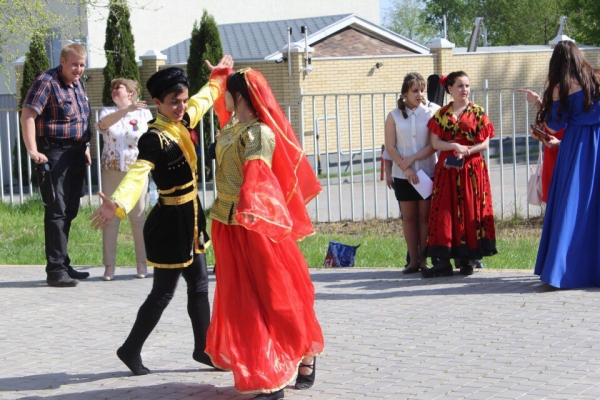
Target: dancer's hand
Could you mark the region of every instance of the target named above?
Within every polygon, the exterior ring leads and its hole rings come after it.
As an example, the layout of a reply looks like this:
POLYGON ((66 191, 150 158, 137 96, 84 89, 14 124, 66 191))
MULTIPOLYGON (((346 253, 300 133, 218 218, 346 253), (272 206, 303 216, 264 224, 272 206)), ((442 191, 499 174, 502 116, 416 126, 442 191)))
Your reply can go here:
POLYGON ((218 68, 233 68, 234 64, 234 62, 233 58, 229 55, 224 55, 217 65, 215 66, 212 65, 209 60, 205 60, 206 65, 209 69, 211 72, 218 68))
POLYGON ((102 229, 115 217, 117 208, 117 204, 107 197, 100 191, 98 194, 102 201, 102 205, 87 219, 92 220, 91 226, 96 229, 102 229))

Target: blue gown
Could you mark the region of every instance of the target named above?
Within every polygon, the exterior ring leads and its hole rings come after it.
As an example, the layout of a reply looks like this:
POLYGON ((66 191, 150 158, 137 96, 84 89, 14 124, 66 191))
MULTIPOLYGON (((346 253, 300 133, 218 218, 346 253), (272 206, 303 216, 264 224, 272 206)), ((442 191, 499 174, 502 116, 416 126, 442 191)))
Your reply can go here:
POLYGON ((595 101, 588 113, 584 112, 584 100, 583 91, 577 91, 568 97, 569 111, 562 110, 562 120, 557 116, 558 101, 554 102, 551 114, 551 121, 546 123, 553 131, 567 126, 560 145, 547 203, 546 213, 534 272, 544 283, 563 289, 600 286, 600 101, 595 101))

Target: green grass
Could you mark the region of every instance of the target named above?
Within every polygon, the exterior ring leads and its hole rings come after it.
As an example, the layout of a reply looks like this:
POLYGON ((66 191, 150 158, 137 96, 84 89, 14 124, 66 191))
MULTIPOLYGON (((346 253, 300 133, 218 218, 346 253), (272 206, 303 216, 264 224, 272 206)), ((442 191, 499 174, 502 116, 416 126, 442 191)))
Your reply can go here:
MULTIPOLYGON (((322 223, 316 224, 316 233, 300 242, 300 246, 311 267, 322 267, 330 240, 352 245, 360 245, 355 262, 355 267, 384 267, 401 268, 405 265, 406 246, 402 233, 401 223, 397 218, 386 220, 372 220, 354 223, 350 222, 322 223)), ((44 247, 43 208, 40 199, 33 199, 21 205, 11 205, 0 202, 0 263, 11 265, 45 265, 44 247)), ((497 222, 497 246, 499 254, 484 259, 484 267, 492 269, 532 269, 536 258, 541 227, 541 219, 528 220, 513 220, 497 222)), ((69 254, 75 265, 96 266, 102 265, 102 233, 91 228, 88 219, 95 208, 85 206, 80 209, 78 217, 73 221, 69 244, 69 254)), ((117 266, 135 266, 135 254, 129 221, 123 221, 119 232, 118 243, 117 266)), ((209 265, 215 263, 211 249, 207 253, 209 265)))

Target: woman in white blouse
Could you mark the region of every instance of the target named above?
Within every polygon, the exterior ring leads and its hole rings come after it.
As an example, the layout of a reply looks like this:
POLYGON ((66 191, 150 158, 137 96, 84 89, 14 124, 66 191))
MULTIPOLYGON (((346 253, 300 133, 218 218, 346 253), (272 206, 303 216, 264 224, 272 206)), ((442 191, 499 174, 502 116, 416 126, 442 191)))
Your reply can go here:
MULTIPOLYGON (((145 101, 138 101, 139 91, 139 84, 135 81, 122 78, 118 78, 111 81, 112 99, 117 107, 104 107, 100 113, 97 127, 103 136, 103 147, 101 160, 103 193, 112 194, 130 167, 136 161, 138 154, 137 142, 141 135, 147 131, 147 122, 152 119, 152 115, 147 108, 145 101)), ((132 228, 136 257, 137 278, 144 278, 147 274, 145 246, 143 236, 146 208, 146 199, 143 195, 136 205, 128 215, 132 228)), ((103 262, 105 266, 104 280, 109 281, 114 279, 117 245, 117 237, 121 218, 114 218, 103 230, 103 262)), ((143 192, 147 191, 148 180, 146 180, 143 192)))
POLYGON ((428 121, 439 107, 435 104, 426 102, 426 82, 419 73, 410 73, 405 76, 401 90, 401 96, 398 102, 398 106, 388 114, 385 124, 385 143, 386 149, 393 162, 392 171, 395 195, 400 204, 403 221, 403 229, 411 262, 402 270, 404 274, 416 273, 422 269, 427 269, 426 257, 421 254, 425 247, 427 238, 430 203, 430 196, 424 199, 413 185, 420 183, 417 173, 420 169, 429 177, 433 179, 436 161, 435 151, 431 145, 427 125, 428 121))

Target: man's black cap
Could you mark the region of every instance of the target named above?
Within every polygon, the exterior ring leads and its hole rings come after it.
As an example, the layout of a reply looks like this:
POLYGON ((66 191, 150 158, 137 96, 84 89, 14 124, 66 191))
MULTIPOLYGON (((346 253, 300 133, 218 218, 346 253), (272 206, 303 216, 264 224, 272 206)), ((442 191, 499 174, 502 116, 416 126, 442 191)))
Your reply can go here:
POLYGON ((178 84, 182 84, 188 87, 190 86, 189 81, 183 69, 175 67, 171 67, 160 70, 152 75, 148 80, 146 84, 146 87, 153 99, 154 98, 161 98, 161 96, 165 91, 178 84))

